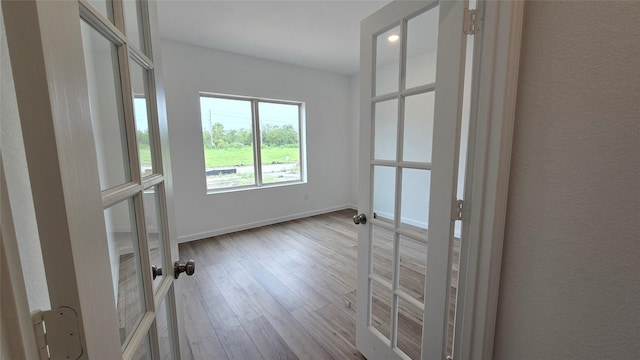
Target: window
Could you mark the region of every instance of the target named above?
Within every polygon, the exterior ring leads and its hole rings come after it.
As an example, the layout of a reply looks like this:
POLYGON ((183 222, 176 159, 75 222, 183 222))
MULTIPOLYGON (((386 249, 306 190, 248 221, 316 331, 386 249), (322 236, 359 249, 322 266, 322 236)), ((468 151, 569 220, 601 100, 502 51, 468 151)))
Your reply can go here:
POLYGON ((259 187, 277 184, 299 183, 304 181, 303 111, 304 107, 302 103, 282 100, 272 100, 212 94, 200 94, 200 102, 207 191, 216 191, 234 188, 259 187))

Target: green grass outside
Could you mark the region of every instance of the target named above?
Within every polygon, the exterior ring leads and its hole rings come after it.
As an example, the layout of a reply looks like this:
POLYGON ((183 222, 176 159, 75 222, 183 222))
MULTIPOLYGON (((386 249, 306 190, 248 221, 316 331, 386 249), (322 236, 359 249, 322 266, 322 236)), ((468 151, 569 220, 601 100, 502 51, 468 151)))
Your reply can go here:
MULTIPOLYGON (((227 167, 239 165, 249 165, 253 164, 253 151, 251 147, 248 146, 240 148, 214 149, 205 149, 205 168, 220 167, 227 167)), ((262 149, 261 155, 263 164, 280 163, 294 163, 299 161, 299 151, 297 147, 273 147, 262 149)))
POLYGON ((145 166, 146 165, 150 166, 152 165, 151 156, 150 146, 147 144, 141 144, 143 145, 139 145, 139 150, 140 162, 141 166, 145 166))
MULTIPOLYGON (((220 167, 228 167, 238 165, 251 165, 253 162, 253 152, 251 147, 247 146, 240 148, 214 149, 205 149, 205 168, 220 167)), ((299 151, 297 147, 272 147, 263 149, 261 154, 263 164, 280 163, 294 163, 299 161, 299 151), (287 161, 287 155, 289 158, 287 161)), ((141 166, 151 165, 151 153, 149 145, 140 145, 139 148, 141 166)))

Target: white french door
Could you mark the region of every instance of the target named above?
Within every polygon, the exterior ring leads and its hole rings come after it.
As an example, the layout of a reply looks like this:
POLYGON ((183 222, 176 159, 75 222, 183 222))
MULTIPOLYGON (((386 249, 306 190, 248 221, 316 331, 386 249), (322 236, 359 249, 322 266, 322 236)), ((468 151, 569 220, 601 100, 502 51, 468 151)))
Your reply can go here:
POLYGON ((166 116, 160 71, 155 2, 140 0, 18 1, 3 0, 2 4, 31 186, 52 312, 42 309, 49 345, 40 349, 41 356, 56 358, 105 359, 178 359, 180 355, 174 267, 189 274, 195 267, 190 263, 174 266, 179 257, 175 233, 169 220, 173 217, 166 116), (76 323, 79 331, 68 331, 69 335, 54 333, 58 325, 56 316, 64 318, 65 324, 76 323))
POLYGON ((456 194, 464 75, 466 36, 462 30, 467 1, 395 1, 364 20, 361 27, 360 170, 359 214, 353 220, 360 225, 358 238, 357 347, 369 360, 384 359, 445 359, 451 352, 449 331, 451 274, 455 243, 454 228, 457 212, 456 194))

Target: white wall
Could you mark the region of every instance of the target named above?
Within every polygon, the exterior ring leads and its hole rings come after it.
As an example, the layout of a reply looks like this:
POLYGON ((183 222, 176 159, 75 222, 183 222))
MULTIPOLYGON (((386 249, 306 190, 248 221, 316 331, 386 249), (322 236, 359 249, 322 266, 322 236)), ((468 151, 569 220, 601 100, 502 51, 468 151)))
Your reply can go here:
POLYGON ((162 41, 163 70, 165 81, 176 211, 176 225, 179 241, 188 241, 221 233, 352 206, 352 123, 350 103, 350 81, 346 76, 216 51, 171 41, 162 41), (199 99, 200 91, 301 101, 306 103, 307 165, 307 184, 256 189, 207 195, 205 181, 199 99))
POLYGON ((526 4, 508 206, 494 355, 494 359, 637 359, 640 352, 640 71, 637 65, 640 58, 640 44, 637 34, 629 30, 637 27, 640 2, 571 2, 533 1, 526 4))

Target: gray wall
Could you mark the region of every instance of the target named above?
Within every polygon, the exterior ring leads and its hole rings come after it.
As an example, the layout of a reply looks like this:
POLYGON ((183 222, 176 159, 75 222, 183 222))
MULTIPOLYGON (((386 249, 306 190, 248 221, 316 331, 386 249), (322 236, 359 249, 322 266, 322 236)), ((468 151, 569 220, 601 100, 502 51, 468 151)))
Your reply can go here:
POLYGON ((640 14, 640 2, 548 2, 526 2, 508 209, 494 355, 494 359, 636 359, 640 353, 640 71, 640 40, 635 32, 640 14))

